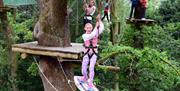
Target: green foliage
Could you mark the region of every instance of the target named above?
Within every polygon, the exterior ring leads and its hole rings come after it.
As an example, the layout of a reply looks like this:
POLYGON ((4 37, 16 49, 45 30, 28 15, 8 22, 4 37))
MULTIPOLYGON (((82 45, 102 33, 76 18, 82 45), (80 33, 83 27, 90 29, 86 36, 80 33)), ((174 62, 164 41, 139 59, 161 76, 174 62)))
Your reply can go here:
POLYGON ((43 84, 42 84, 40 76, 37 74, 38 72, 37 68, 33 62, 33 59, 30 57, 28 57, 28 58, 24 60, 20 58, 19 58, 18 62, 19 61, 18 69, 17 74, 18 74, 16 84, 17 82, 18 87, 20 90, 21 91, 43 91, 43 84))
POLYGON ((139 91, 145 91, 143 90, 149 91, 172 90, 173 90, 173 88, 179 85, 179 74, 180 76, 179 70, 180 72, 179 67, 176 66, 180 64, 170 60, 169 59, 166 52, 158 52, 158 51, 154 49, 146 48, 142 50, 138 50, 130 47, 122 46, 109 46, 109 47, 103 50, 102 56, 104 57, 113 52, 125 52, 125 53, 117 55, 118 59, 117 60, 121 69, 120 73, 119 74, 119 82, 124 84, 120 84, 120 88, 121 90, 126 89, 129 91, 134 91, 135 89, 139 91))
MULTIPOLYGON (((19 61, 18 69, 17 73, 18 73, 16 82, 18 87, 21 91, 42 91, 43 85, 40 78, 38 74, 38 70, 35 64, 32 62, 33 60, 32 58, 28 58, 24 60, 21 59, 19 55, 18 63, 19 61)), ((12 26, 14 33, 14 41, 17 43, 23 43, 31 41, 33 41, 33 34, 32 36, 33 27, 35 23, 35 21, 34 21, 36 16, 26 17, 30 14, 26 13, 21 13, 22 11, 18 11, 16 19, 17 20, 13 20, 12 16, 10 15, 9 17, 11 21, 10 22, 12 26)), ((25 12, 29 11, 27 10, 28 11, 24 11, 25 12)))
POLYGON ((163 20, 161 20, 162 25, 163 24, 166 24, 168 22, 169 23, 173 22, 177 23, 175 22, 180 22, 179 20, 180 16, 180 9, 179 4, 180 6, 180 0, 166 0, 163 2, 162 3, 159 9, 159 11, 160 17, 161 15, 163 20))
MULTIPOLYGON (((121 31, 120 35, 118 35, 120 44, 114 45, 113 46, 109 40, 110 32, 109 28, 109 24, 105 23, 105 31, 101 36, 101 40, 99 46, 99 53, 101 58, 105 57, 110 54, 114 52, 120 52, 120 53, 106 60, 102 65, 113 65, 117 62, 121 70, 118 74, 120 79, 115 79, 116 73, 110 72, 105 69, 96 69, 96 73, 94 81, 98 88, 103 91, 114 91, 115 82, 119 82, 119 91, 179 91, 180 87, 180 76, 179 74, 180 70, 179 66, 180 54, 180 41, 179 37, 175 38, 174 33, 178 32, 180 28, 179 18, 179 14, 180 8, 179 9, 180 0, 164 0, 160 6, 160 1, 156 0, 149 0, 149 5, 147 11, 147 18, 155 19, 157 22, 157 24, 152 26, 143 26, 143 33, 141 33, 132 26, 130 25, 126 25, 125 19, 129 13, 130 4, 128 0, 116 0, 117 2, 116 12, 115 12, 117 16, 112 16, 112 23, 120 22, 121 27, 121 31), (144 34, 144 43, 145 49, 139 50, 132 48, 133 44, 133 37, 140 34, 144 34), (159 2, 157 3, 153 1, 159 2)), ((38 74, 38 69, 33 61, 31 57, 24 60, 18 55, 17 59, 19 64, 17 73, 18 73, 16 80, 10 78, 10 67, 7 56, 6 41, 3 40, 4 36, 1 32, 0 28, 0 85, 0 91, 11 91, 11 83, 15 82, 21 91, 43 91, 43 85, 40 78, 38 74)), ((22 43, 26 42, 33 41, 32 35, 33 27, 37 18, 38 12, 36 12, 37 6, 24 6, 18 7, 17 16, 15 21, 10 13, 9 16, 9 21, 12 26, 13 34, 13 39, 12 37, 14 43, 22 43)), ((82 2, 78 0, 70 0, 69 5, 73 11, 70 16, 70 28, 72 36, 72 41, 81 42, 82 44, 82 39, 81 35, 84 31, 83 30, 82 22, 84 13, 82 9, 82 2)), ((80 69, 76 69, 79 76, 80 74, 80 69)))
POLYGON ((10 65, 7 61, 7 53, 6 49, 4 49, 1 45, 0 48, 0 85, 1 83, 0 87, 0 91, 9 91, 11 87, 10 86, 11 80, 9 76, 10 76, 10 65))
POLYGON ((171 59, 179 61, 180 60, 179 56, 180 58, 180 51, 179 53, 180 47, 180 39, 176 40, 174 38, 172 35, 174 31, 175 31, 179 28, 179 24, 178 23, 176 27, 174 24, 168 24, 168 25, 163 27, 163 28, 157 25, 150 27, 144 27, 144 41, 145 46, 151 47, 156 49, 160 51, 167 51, 167 52, 171 57, 171 59))
POLYGON ((28 73, 30 73, 30 75, 35 76, 39 75, 38 74, 38 68, 36 64, 37 63, 32 63, 31 65, 27 70, 28 73))
MULTIPOLYGON (((17 77, 16 79, 11 79, 11 68, 9 60, 8 60, 6 44, 7 41, 4 41, 4 36, 1 31, 0 34, 0 82, 1 86, 0 87, 0 91, 11 91, 12 89, 11 85, 13 84, 11 83, 16 83, 20 91, 41 91, 43 90, 43 86, 41 80, 39 76, 37 76, 38 72, 37 68, 32 62, 32 58, 29 58, 25 60, 20 59, 20 55, 17 55, 18 64, 17 77)), ((13 15, 8 13, 8 19, 10 23, 12 31, 13 31, 12 34, 13 34, 12 39, 13 43, 21 43, 28 42, 33 40, 32 35, 33 27, 35 23, 34 22, 36 16, 32 16, 34 15, 30 14, 34 12, 28 12, 30 11, 29 8, 25 7, 22 8, 26 8, 28 10, 23 9, 19 9, 22 7, 19 7, 18 8, 16 16, 16 18, 15 20, 13 15)))
POLYGON ((23 17, 23 14, 22 13, 18 13, 16 19, 18 22, 17 22, 13 20, 13 16, 11 14, 10 17, 10 23, 12 26, 14 34, 14 41, 17 41, 19 43, 25 42, 32 41, 33 37, 32 39, 32 30, 30 30, 33 25, 32 25, 34 21, 33 19, 22 19, 21 21, 21 17, 23 17))

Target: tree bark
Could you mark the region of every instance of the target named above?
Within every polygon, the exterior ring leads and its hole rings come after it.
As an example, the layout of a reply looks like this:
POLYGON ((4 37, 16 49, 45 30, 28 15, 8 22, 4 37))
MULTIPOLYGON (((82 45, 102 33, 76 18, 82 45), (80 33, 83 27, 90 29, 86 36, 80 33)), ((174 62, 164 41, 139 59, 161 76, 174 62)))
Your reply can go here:
POLYGON ((17 72, 18 66, 17 57, 16 59, 17 56, 15 52, 12 52, 12 56, 11 67, 11 75, 13 80, 12 87, 13 91, 19 91, 18 87, 16 83, 17 72))
POLYGON ((117 12, 117 2, 119 1, 116 0, 112 0, 111 14, 111 18, 113 19, 111 19, 113 24, 111 26, 111 30, 110 28, 111 32, 111 38, 112 44, 117 44, 118 42, 118 36, 120 33, 120 22, 115 21, 113 20, 117 20, 118 16, 117 15, 118 10, 117 12))
POLYGON ((137 35, 134 35, 133 40, 134 44, 134 48, 143 49, 144 47, 144 41, 143 36, 143 32, 141 26, 143 26, 139 24, 135 24, 134 29, 135 27, 134 32, 138 32, 137 35))
MULTIPOLYGON (((11 67, 11 72, 10 76, 11 74, 11 79, 13 79, 13 82, 11 83, 12 87, 12 91, 18 91, 18 87, 17 87, 16 83, 14 83, 15 80, 17 75, 16 70, 17 72, 17 66, 15 62, 16 62, 16 60, 15 56, 12 51, 12 47, 11 46, 13 42, 12 39, 12 30, 8 23, 7 11, 2 10, 0 13, 0 18, 2 26, 2 33, 4 34, 3 38, 5 42, 5 48, 7 51, 7 61, 11 67)), ((0 0, 0 6, 1 8, 4 7, 3 0, 0 0)))
MULTIPOLYGON (((113 45, 118 44, 118 36, 120 33, 120 22, 112 21, 113 25, 112 23, 111 30, 111 40, 113 45)), ((118 16, 117 15, 117 11, 118 13, 117 8, 118 7, 117 4, 118 0, 112 0, 112 4, 111 11, 112 19, 110 20, 117 20, 118 16)), ((118 72, 115 76, 115 78, 117 81, 114 86, 115 91, 118 91, 119 89, 119 81, 118 83, 119 78, 119 76, 118 72)), ((114 65, 117 67, 118 65, 117 61, 115 61, 114 65)), ((113 59, 116 60, 116 58, 115 56, 113 59)))
POLYGON ((67 1, 69 0, 39 0, 40 11, 40 15, 39 22, 41 34, 37 37, 38 43, 39 45, 48 46, 70 46, 70 40, 68 38, 69 33, 69 29, 67 29, 68 24, 67 17, 68 19, 67 6, 67 1), (67 42, 69 43, 66 43, 67 42))
MULTIPOLYGON (((41 57, 40 60, 39 65, 40 63, 40 68, 42 69, 43 73, 43 74, 48 78, 46 79, 45 78, 40 72, 40 75, 42 79, 44 87, 44 91, 57 91, 47 82, 47 79, 48 79, 52 85, 59 91, 72 91, 72 90, 65 77, 63 73, 63 71, 60 66, 59 61, 58 63, 57 59, 49 57, 41 57)), ((64 62, 62 63, 61 63, 65 72, 66 75, 67 73, 67 78, 72 81, 73 81, 73 75, 74 77, 73 68, 71 64, 72 63, 64 62)), ((74 89, 75 89, 75 85, 71 83, 71 85, 73 88, 74 89)))
POLYGON ((5 6, 3 4, 3 0, 0 0, 0 7, 1 7, 5 6))
MULTIPOLYGON (((70 37, 69 26, 68 22, 69 12, 67 12, 67 4, 68 0, 39 0, 38 2, 40 9, 40 15, 39 20, 34 30, 34 35, 38 41, 38 44, 42 46, 65 47, 71 46, 70 45, 70 37)), ((59 91, 72 91, 72 87, 71 89, 70 85, 75 89, 75 85, 71 83, 72 84, 68 84, 68 82, 65 75, 63 74, 63 70, 64 68, 65 74, 66 74, 68 79, 72 81, 73 79, 74 74, 73 73, 73 68, 72 63, 68 62, 61 62, 63 68, 63 69, 61 69, 58 61, 56 58, 41 56, 39 60, 40 69, 44 72, 41 73, 40 71, 40 75, 44 86, 44 90, 47 91, 57 91, 54 89, 57 89, 59 91), (46 76, 47 78, 47 79, 45 78, 46 76), (49 82, 47 80, 48 78, 49 82), (51 83, 52 85, 49 84, 51 83), (54 86, 55 88, 52 87, 54 86)))

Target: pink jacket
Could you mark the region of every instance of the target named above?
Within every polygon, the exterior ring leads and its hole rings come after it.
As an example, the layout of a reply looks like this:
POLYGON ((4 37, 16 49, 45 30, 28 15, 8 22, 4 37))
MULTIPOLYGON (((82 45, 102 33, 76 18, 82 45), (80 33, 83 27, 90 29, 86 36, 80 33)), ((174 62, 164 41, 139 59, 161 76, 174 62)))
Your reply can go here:
MULTIPOLYGON (((86 33, 82 35, 82 37, 84 41, 84 45, 88 47, 88 45, 89 47, 91 43, 90 42, 92 39, 92 43, 93 47, 96 47, 98 42, 98 36, 103 32, 104 28, 104 25, 101 21, 100 24, 99 28, 95 27, 93 31, 89 34, 86 34, 86 33)), ((85 51, 87 51, 86 49, 85 51)))
POLYGON ((142 6, 143 7, 147 8, 148 0, 140 0, 140 2, 142 6))

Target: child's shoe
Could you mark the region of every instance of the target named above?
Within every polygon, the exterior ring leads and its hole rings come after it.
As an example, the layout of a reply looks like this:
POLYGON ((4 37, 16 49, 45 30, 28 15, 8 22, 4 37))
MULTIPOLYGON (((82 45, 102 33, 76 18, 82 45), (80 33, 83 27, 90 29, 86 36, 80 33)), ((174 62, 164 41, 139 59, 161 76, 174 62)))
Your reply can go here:
POLYGON ((88 91, 94 91, 93 88, 93 83, 89 82, 88 86, 88 88, 89 86, 88 91))
POLYGON ((93 88, 88 88, 88 91, 94 91, 93 88))
POLYGON ((141 20, 146 20, 146 18, 141 18, 141 20))
POLYGON ((80 79, 80 83, 84 83, 88 81, 87 80, 85 77, 83 77, 80 79))

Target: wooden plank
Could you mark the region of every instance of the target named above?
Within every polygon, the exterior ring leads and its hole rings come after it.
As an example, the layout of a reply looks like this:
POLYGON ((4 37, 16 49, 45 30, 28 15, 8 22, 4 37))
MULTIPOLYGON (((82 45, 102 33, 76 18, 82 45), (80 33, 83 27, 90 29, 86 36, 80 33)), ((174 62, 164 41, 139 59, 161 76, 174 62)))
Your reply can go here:
POLYGON ((99 68, 109 70, 107 71, 119 72, 120 71, 120 67, 110 66, 101 65, 97 65, 99 68))
POLYGON ((13 46, 12 51, 17 52, 30 54, 37 55, 49 56, 58 57, 67 58, 78 59, 79 57, 79 55, 78 54, 64 53, 57 52, 43 51, 34 50, 30 49, 16 48, 14 48, 13 46))
POLYGON ((135 18, 129 19, 127 17, 126 22, 128 23, 141 24, 146 24, 144 25, 153 24, 155 21, 151 19, 133 19, 135 18))
POLYGON ((46 51, 55 52, 60 52, 67 53, 78 54, 83 52, 84 48, 82 44, 76 43, 71 43, 72 46, 70 47, 47 47, 38 45, 37 42, 29 42, 29 43, 15 44, 11 46, 14 48, 22 48, 36 50, 46 51))
POLYGON ((12 50, 12 51, 17 52, 30 54, 37 55, 50 56, 57 57, 68 58, 75 59, 79 59, 79 54, 63 53, 59 52, 43 51, 41 50, 36 50, 21 48, 17 48, 13 47, 12 50))
POLYGON ((11 10, 12 9, 14 9, 6 6, 3 7, 0 7, 0 12, 7 12, 11 10))

